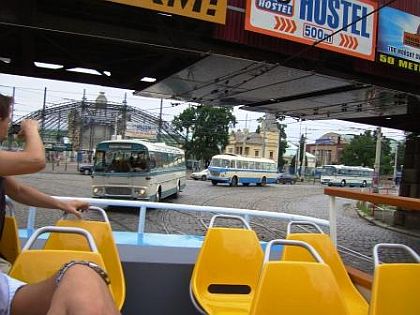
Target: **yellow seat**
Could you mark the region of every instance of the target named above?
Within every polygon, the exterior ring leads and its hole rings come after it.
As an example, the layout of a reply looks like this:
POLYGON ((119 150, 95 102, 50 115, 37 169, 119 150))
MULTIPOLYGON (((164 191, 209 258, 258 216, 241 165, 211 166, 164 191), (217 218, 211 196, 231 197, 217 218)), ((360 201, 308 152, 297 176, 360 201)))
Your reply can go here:
MULTIPOLYGON (((297 240, 305 242, 313 246, 323 259, 327 265, 329 265, 337 282, 348 308, 351 312, 352 315, 367 315, 368 313, 369 305, 353 284, 346 270, 343 262, 329 236, 323 233, 321 229, 315 224, 311 222, 289 222, 287 240, 297 240), (295 224, 315 226, 322 233, 290 233, 291 226, 295 224)), ((295 247, 286 247, 283 252, 282 259, 286 261, 314 261, 313 257, 308 252, 301 248, 295 247)))
MULTIPOLYGON (((92 251, 51 250, 34 250, 30 249, 39 235, 48 232, 61 232, 52 227, 44 227, 34 232, 34 233, 25 245, 21 253, 17 258, 10 271, 9 275, 15 278, 30 284, 45 280, 50 277, 56 274, 59 269, 66 263, 72 260, 86 260, 91 261, 99 265, 106 270, 102 257, 97 251, 96 246, 93 246, 92 251)), ((64 233, 68 233, 69 231, 60 230, 64 233)))
MULTIPOLYGON (((72 220, 59 220, 56 224, 56 226, 63 227, 75 227, 84 229, 90 232, 94 239, 99 252, 102 256, 112 285, 113 295, 117 306, 121 311, 125 298, 125 282, 124 275, 117 247, 114 239, 109 221, 106 214, 103 209, 95 207, 90 207, 89 211, 98 211, 104 217, 104 221, 72 220)), ((61 234, 55 233, 50 235, 45 244, 43 249, 65 249, 79 251, 84 251, 88 250, 88 244, 86 240, 83 236, 75 234, 61 234)))
POLYGON ((418 263, 399 263, 379 264, 377 253, 378 248, 383 247, 396 247, 408 249, 406 246, 398 244, 377 244, 374 249, 375 265, 374 278, 371 296, 369 315, 416 315, 420 314, 420 257, 415 252, 410 249, 408 250, 418 263))
POLYGON ((21 246, 18 233, 18 228, 15 217, 6 215, 4 223, 3 231, 0 242, 0 253, 6 260, 12 264, 14 263, 21 250, 21 246))
POLYGON ((192 275, 190 288, 192 301, 199 310, 208 314, 249 314, 250 306, 258 280, 263 259, 263 253, 255 232, 251 230, 248 224, 241 217, 231 216, 218 216, 213 217, 197 259, 192 275), (214 220, 221 217, 225 217, 238 219, 243 221, 247 229, 235 228, 231 228, 213 227, 214 220))
POLYGON ((353 315, 348 309, 330 267, 322 261, 314 249, 304 242, 284 240, 272 240, 267 245, 264 262, 260 279, 254 298, 250 314, 253 315, 353 315), (269 261, 271 247, 275 244, 283 245, 302 246, 311 251, 316 258, 317 262, 297 261, 269 261))

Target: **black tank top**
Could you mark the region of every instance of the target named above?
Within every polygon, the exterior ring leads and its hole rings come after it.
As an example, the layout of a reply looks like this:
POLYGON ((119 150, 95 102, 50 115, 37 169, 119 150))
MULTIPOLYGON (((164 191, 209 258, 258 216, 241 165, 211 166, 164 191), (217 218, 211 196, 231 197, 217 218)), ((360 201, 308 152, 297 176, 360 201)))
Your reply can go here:
POLYGON ((5 197, 5 189, 4 178, 2 177, 0 177, 0 240, 2 235, 5 217, 6 209, 5 211, 6 206, 5 197))

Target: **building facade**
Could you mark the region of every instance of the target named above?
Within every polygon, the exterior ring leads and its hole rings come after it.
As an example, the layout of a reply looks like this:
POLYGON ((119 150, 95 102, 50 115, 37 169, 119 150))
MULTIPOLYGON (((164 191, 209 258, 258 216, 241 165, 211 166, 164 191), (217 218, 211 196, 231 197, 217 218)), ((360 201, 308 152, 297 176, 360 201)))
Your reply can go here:
POLYGON ((258 157, 271 159, 277 162, 278 156, 279 139, 280 135, 274 115, 265 115, 265 117, 261 124, 260 132, 249 132, 249 129, 239 130, 231 133, 229 137, 229 143, 225 148, 224 153, 236 154, 247 157, 258 157))
POLYGON ((328 165, 335 164, 340 164, 343 148, 344 150, 345 145, 349 143, 351 139, 351 135, 342 135, 334 132, 330 132, 325 134, 315 141, 315 143, 309 144, 306 145, 306 152, 308 152, 315 156, 316 160, 316 166, 328 165))

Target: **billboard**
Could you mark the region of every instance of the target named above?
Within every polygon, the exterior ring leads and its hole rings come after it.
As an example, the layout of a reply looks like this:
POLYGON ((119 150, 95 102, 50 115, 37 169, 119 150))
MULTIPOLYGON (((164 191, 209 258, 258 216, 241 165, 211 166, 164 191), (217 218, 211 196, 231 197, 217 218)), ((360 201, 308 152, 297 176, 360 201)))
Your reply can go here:
POLYGON ((392 8, 386 7, 381 10, 379 16, 378 40, 377 47, 377 59, 379 62, 388 64, 400 68, 411 71, 420 72, 420 17, 392 8))
POLYGON ((105 0, 108 1, 133 6, 154 10, 171 14, 174 14, 221 24, 225 24, 226 13, 227 9, 227 0, 105 0))
POLYGON ((145 122, 136 122, 138 123, 131 122, 127 122, 126 130, 125 132, 125 136, 129 138, 150 139, 156 139, 157 135, 157 126, 154 124, 149 123, 145 122))
POLYGON ((377 13, 369 14, 377 8, 377 4, 369 0, 322 0, 247 0, 245 28, 251 31, 310 45, 318 41, 323 40, 317 47, 348 55, 373 61, 375 56, 377 13), (343 30, 335 34, 333 33, 344 27, 343 30))

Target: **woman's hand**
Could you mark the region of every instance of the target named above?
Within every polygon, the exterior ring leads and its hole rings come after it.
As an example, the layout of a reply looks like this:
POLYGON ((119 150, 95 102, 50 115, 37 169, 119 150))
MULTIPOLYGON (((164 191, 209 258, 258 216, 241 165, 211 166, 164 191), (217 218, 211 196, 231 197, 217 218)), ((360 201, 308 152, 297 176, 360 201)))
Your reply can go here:
POLYGON ((61 204, 59 208, 65 212, 65 213, 72 214, 76 216, 80 219, 81 219, 81 212, 83 212, 87 210, 89 206, 89 203, 81 200, 75 199, 73 200, 65 201, 61 201, 61 204))

